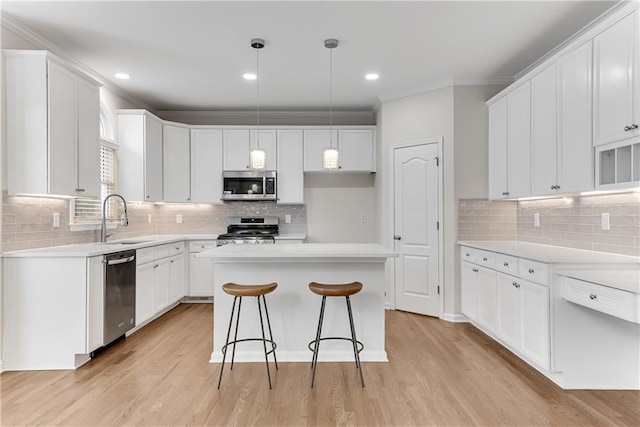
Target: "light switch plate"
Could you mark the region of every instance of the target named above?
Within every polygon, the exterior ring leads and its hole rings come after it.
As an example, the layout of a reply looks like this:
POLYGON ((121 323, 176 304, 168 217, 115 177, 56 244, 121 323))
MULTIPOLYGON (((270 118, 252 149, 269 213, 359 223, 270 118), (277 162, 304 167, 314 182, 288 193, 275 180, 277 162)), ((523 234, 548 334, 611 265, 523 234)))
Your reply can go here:
POLYGON ((56 228, 60 227, 60 213, 53 213, 53 227, 56 228))
POLYGON ((177 214, 176 217, 176 222, 177 224, 181 224, 183 219, 182 215, 181 214, 177 214))
POLYGON ((602 230, 610 230, 610 214, 608 213, 602 213, 601 222, 601 226, 602 230))
POLYGON ((540 214, 538 213, 534 213, 534 227, 540 227, 540 214))
POLYGON ((285 217, 285 223, 289 224, 290 222, 291 224, 291 216, 290 214, 286 214, 285 217))

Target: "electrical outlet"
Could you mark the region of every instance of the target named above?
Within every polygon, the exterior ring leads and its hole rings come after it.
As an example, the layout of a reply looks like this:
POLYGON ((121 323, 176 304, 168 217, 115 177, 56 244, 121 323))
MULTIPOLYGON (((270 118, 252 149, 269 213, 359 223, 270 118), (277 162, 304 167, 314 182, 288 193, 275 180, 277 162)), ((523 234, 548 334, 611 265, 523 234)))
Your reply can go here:
POLYGON ((610 214, 608 213, 602 213, 601 220, 601 226, 602 230, 610 230, 610 214))
POLYGON ((291 222, 291 216, 290 214, 286 214, 285 217, 285 223, 290 224, 291 222))
POLYGON ((181 224, 183 220, 183 216, 181 214, 177 214, 176 217, 176 222, 177 224, 181 224))
POLYGON ((53 227, 56 228, 60 227, 60 213, 53 213, 53 227))
POLYGON ((151 224, 152 222, 152 215, 150 214, 148 214, 148 223, 151 224))
POLYGON ((360 221, 361 223, 365 223, 367 222, 367 218, 366 213, 365 215, 364 213, 360 215, 360 221))
POLYGON ((540 227, 540 214, 538 213, 534 213, 534 227, 540 227))

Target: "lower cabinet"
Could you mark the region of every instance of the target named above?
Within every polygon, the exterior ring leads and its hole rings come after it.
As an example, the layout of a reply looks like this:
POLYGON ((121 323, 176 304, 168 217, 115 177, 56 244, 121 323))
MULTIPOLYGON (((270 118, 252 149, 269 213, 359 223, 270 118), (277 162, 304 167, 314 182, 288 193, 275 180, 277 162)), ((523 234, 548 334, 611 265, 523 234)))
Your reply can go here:
POLYGON ((189 287, 187 295, 191 297, 213 297, 213 284, 214 264, 212 258, 198 258, 197 253, 216 247, 216 241, 194 241, 189 243, 189 287))
MULTIPOLYGON (((505 270, 518 275, 515 264, 528 267, 531 261, 494 253, 499 260, 495 265, 495 269, 482 266, 475 263, 488 258, 483 258, 477 254, 486 252, 464 247, 462 258, 473 261, 462 261, 461 270, 461 294, 462 312, 475 324, 496 338, 526 360, 546 370, 550 370, 550 298, 549 287, 544 284, 539 284, 512 274, 505 274, 505 270)), ((545 281, 547 275, 538 275, 536 280, 545 281)), ((529 268, 525 271, 533 270, 529 268)))

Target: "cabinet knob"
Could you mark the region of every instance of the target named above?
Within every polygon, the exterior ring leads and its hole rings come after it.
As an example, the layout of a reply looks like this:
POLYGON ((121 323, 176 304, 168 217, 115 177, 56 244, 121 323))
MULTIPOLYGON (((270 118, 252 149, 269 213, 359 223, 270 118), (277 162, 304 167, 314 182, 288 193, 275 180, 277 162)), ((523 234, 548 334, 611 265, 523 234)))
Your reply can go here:
POLYGON ((472 271, 477 273, 479 270, 477 268, 473 268, 472 271))
POLYGON ((550 188, 555 190, 560 189, 560 186, 558 185, 552 185, 550 188))
POLYGON ((637 124, 633 124, 629 126, 625 126, 624 129, 626 131, 634 130, 638 128, 638 125, 637 124))
POLYGON ((485 257, 484 257, 481 259, 485 262, 489 260, 485 257))
POLYGON ((397 235, 394 235, 394 240, 400 241, 401 240, 401 236, 397 235))
POLYGON ((534 269, 532 268, 531 268, 527 271, 531 274, 535 273, 534 272, 534 269))
POLYGON ((509 263, 508 262, 504 262, 503 265, 504 267, 508 267, 509 265, 509 263))
POLYGON ((516 288, 520 288, 520 286, 517 282, 513 281, 515 282, 512 282, 512 285, 516 288))
POLYGON ((81 193, 81 192, 85 192, 85 189, 83 188, 80 188, 76 189, 76 192, 81 193))
POLYGON ((505 192, 503 192, 502 195, 507 196, 509 196, 510 193, 507 191, 505 192))
POLYGON ((595 294, 590 294, 589 297, 592 301, 593 300, 597 299, 597 295, 595 294))
POLYGON ((150 195, 146 195, 146 199, 149 199, 150 197, 150 195))
POLYGON ((470 253, 466 253, 465 255, 466 257, 470 257, 470 253))

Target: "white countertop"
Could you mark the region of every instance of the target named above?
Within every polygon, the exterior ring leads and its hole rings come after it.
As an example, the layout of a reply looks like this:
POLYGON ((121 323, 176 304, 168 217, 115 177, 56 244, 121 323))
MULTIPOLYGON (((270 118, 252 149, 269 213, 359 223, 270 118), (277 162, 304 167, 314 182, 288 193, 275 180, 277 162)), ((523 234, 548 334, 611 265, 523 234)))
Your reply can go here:
POLYGON ((598 284, 605 286, 629 291, 640 295, 640 269, 619 269, 621 270, 606 269, 586 270, 558 270, 557 274, 598 284))
POLYGON ((597 263, 617 263, 621 264, 625 263, 636 264, 640 267, 640 257, 636 257, 609 253, 546 245, 532 243, 511 241, 458 241, 459 245, 478 249, 491 251, 547 263, 582 263, 586 264, 597 263))
POLYGON ((308 243, 301 244, 253 245, 227 245, 207 250, 200 253, 196 257, 207 257, 214 258, 214 261, 241 261, 251 259, 278 259, 282 260, 293 259, 365 259, 383 259, 397 257, 397 253, 379 244, 322 243, 308 243))

